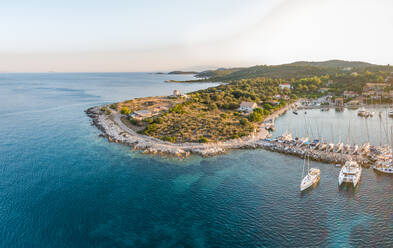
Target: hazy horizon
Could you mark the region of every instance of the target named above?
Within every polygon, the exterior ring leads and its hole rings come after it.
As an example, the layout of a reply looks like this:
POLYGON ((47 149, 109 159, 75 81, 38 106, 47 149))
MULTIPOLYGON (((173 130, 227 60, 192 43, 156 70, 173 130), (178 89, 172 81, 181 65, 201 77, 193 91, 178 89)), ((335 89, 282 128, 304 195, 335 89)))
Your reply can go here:
POLYGON ((1 2, 0 6, 3 11, 0 24, 0 72, 150 72, 178 70, 202 70, 223 67, 241 67, 265 64, 283 64, 299 61, 322 61, 336 59, 351 61, 362 61, 377 64, 391 64, 393 59, 389 53, 393 35, 390 31, 393 24, 393 16, 390 12, 393 6, 393 2, 386 0, 349 0, 345 1, 333 0, 275 0, 217 1, 211 2, 206 0, 185 2, 179 0, 146 2, 119 0, 110 2, 87 0, 82 2, 71 0, 67 2, 43 0, 38 5, 26 0, 1 2))

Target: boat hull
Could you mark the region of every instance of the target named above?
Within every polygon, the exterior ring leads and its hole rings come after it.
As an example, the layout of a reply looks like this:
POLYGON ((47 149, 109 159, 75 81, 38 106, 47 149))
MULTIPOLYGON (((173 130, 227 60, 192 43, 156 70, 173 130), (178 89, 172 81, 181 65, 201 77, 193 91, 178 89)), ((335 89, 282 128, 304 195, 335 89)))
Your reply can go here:
POLYGON ((375 167, 374 165, 373 169, 379 172, 386 174, 393 174, 393 168, 387 168, 375 167))
POLYGON ((312 186, 316 184, 320 181, 320 173, 316 174, 309 174, 304 178, 303 179, 300 186, 300 191, 304 191, 308 189, 312 186))

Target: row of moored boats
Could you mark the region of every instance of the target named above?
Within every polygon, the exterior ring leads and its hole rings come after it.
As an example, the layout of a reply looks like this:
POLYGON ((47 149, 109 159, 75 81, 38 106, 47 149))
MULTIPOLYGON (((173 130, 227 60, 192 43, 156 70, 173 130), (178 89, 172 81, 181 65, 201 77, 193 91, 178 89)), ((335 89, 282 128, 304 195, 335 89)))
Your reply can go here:
MULTIPOLYGON (((355 161, 349 159, 342 167, 339 174, 338 179, 338 185, 340 186, 347 183, 356 187, 359 183, 362 171, 362 167, 355 161)), ((309 160, 308 162, 308 167, 306 175, 302 175, 302 180, 300 186, 300 191, 304 191, 317 184, 320 180, 320 169, 316 168, 309 168, 309 160)))
MULTIPOLYGON (((374 146, 369 143, 366 143, 360 146, 356 145, 351 145, 340 142, 336 144, 315 140, 309 141, 308 137, 298 138, 293 138, 291 134, 287 133, 274 139, 269 139, 269 141, 285 144, 290 147, 308 149, 316 151, 328 152, 352 155, 357 155, 368 159, 373 165, 374 170, 384 173, 393 174, 392 150, 389 145, 381 146, 374 146)), ((338 179, 338 184, 341 185, 345 183, 349 183, 356 187, 359 183, 363 167, 354 160, 350 159, 342 166, 338 179)), ((308 162, 308 168, 305 175, 302 177, 302 181, 300 187, 301 191, 305 190, 319 182, 320 178, 320 170, 316 168, 309 168, 309 157, 305 152, 305 166, 308 162)))

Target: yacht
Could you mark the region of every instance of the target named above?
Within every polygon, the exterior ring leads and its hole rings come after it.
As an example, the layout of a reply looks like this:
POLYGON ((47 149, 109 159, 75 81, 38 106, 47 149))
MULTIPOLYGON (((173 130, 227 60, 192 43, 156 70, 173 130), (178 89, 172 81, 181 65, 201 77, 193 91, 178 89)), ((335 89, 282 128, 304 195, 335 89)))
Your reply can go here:
POLYGON ((303 177, 303 178, 300 185, 300 190, 303 191, 309 188, 313 185, 319 182, 320 178, 320 169, 314 168, 309 168, 310 162, 308 157, 308 162, 307 159, 307 155, 305 155, 305 158, 303 166, 303 173, 305 168, 304 169, 306 162, 307 164, 307 173, 305 177, 303 177))
POLYGON ((335 152, 338 153, 342 151, 343 147, 343 143, 341 142, 339 143, 335 146, 335 152))
POLYGON ((325 143, 320 144, 319 150, 323 150, 322 151, 326 150, 328 143, 324 142, 325 143))
POLYGON ((358 152, 359 146, 358 145, 354 145, 354 147, 352 153, 354 155, 356 155, 358 152))
POLYGON ((388 113, 389 118, 390 117, 393 117, 393 109, 390 109, 388 113))
POLYGON ((360 180, 362 169, 360 165, 357 162, 350 160, 348 161, 347 161, 341 169, 340 172, 338 180, 339 180, 339 186, 340 186, 344 183, 352 183, 355 188, 358 184, 360 180))
POLYGON ((389 174, 393 174, 393 166, 392 161, 377 161, 375 165, 374 164, 373 169, 380 172, 389 174))
POLYGON ((358 112, 358 116, 366 116, 367 110, 366 112, 365 107, 364 109, 363 107, 359 109, 358 112))
POLYGON ((364 155, 368 155, 368 154, 370 151, 370 144, 368 143, 366 143, 362 145, 360 151, 361 149, 361 154, 364 155))

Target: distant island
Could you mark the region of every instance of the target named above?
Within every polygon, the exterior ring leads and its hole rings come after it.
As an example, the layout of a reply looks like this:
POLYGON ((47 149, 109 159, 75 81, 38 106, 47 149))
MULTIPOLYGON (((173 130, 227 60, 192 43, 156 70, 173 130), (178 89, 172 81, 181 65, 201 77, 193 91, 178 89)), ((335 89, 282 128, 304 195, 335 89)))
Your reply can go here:
POLYGON ((355 101, 367 101, 391 102, 393 95, 393 68, 389 66, 375 65, 363 62, 351 62, 335 60, 323 62, 297 62, 289 64, 269 66, 265 65, 246 68, 221 69, 202 72, 198 74, 202 79, 191 81, 196 82, 210 81, 225 83, 218 86, 185 94, 175 90, 170 96, 140 98, 89 109, 88 113, 93 119, 93 123, 101 129, 108 138, 125 143, 149 153, 159 153, 180 154, 184 156, 190 153, 197 153, 203 155, 210 155, 220 153, 228 149, 254 146, 257 141, 269 137, 269 129, 273 128, 273 120, 283 113, 294 104, 298 104, 300 99, 315 99, 328 95, 339 105, 349 104, 355 101))
POLYGON ((192 71, 172 71, 167 74, 169 75, 175 75, 190 74, 198 74, 198 72, 192 71))

